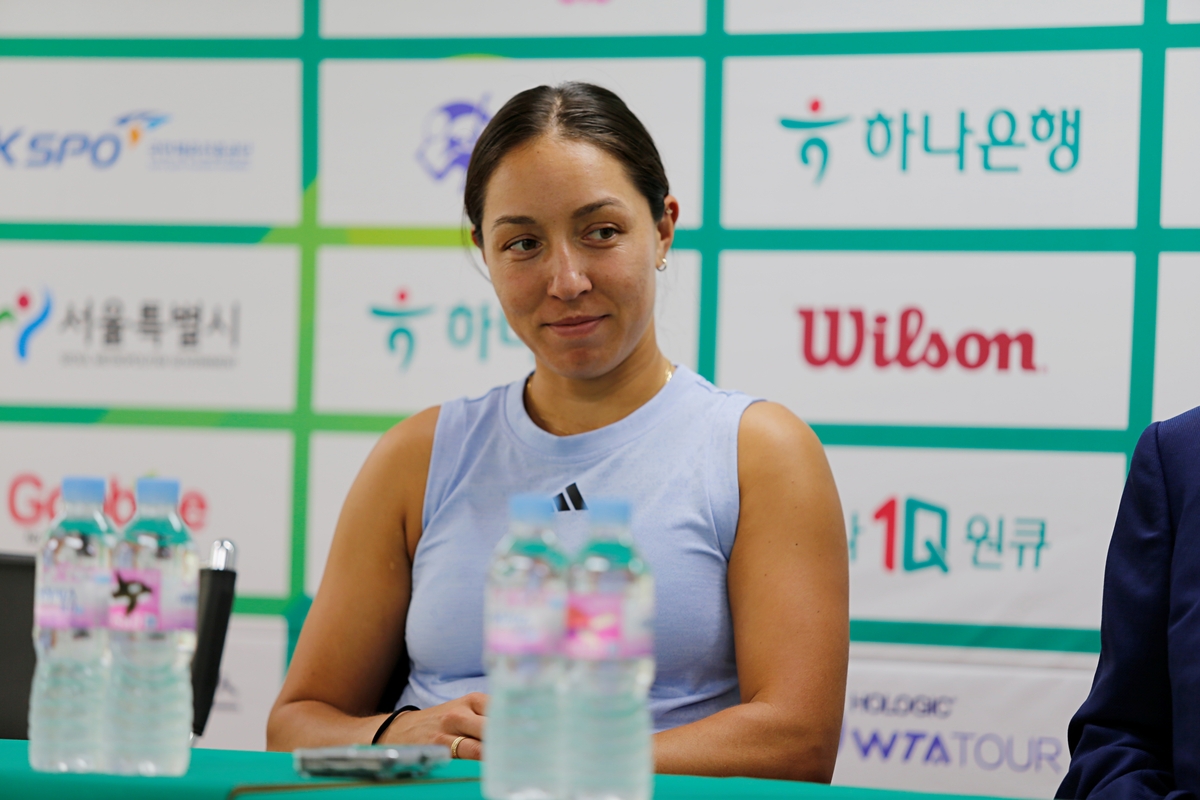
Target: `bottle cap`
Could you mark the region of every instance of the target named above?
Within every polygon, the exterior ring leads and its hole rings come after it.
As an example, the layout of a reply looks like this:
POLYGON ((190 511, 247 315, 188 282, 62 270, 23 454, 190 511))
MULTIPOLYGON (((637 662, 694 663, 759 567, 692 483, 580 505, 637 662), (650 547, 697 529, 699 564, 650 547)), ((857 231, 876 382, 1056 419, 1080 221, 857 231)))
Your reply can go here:
POLYGON ((159 478, 139 478, 136 483, 136 501, 138 505, 162 505, 177 506, 180 492, 180 485, 179 480, 159 478))
POLYGON ((537 494, 518 494, 510 497, 509 502, 509 511, 511 519, 523 522, 536 523, 549 523, 554 519, 555 507, 553 503, 548 497, 537 494))
POLYGON ((103 478, 82 476, 73 476, 62 479, 62 498, 65 503, 86 503, 103 504, 105 499, 106 483, 103 478))
POLYGON ((588 509, 590 523, 594 525, 603 524, 629 526, 631 518, 631 506, 629 502, 623 499, 610 497, 596 497, 589 500, 588 509))

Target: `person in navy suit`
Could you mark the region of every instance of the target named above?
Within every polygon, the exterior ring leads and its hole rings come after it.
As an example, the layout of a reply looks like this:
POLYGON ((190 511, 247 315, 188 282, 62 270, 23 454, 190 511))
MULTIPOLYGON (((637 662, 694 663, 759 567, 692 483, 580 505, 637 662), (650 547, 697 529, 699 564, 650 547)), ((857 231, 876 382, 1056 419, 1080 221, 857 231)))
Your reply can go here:
POLYGON ((1068 726, 1068 740, 1072 755, 1069 770, 1057 793, 1058 798, 1196 798, 1200 788, 1200 407, 1174 418, 1148 427, 1136 445, 1108 553, 1103 592, 1100 657, 1091 692, 1068 726))

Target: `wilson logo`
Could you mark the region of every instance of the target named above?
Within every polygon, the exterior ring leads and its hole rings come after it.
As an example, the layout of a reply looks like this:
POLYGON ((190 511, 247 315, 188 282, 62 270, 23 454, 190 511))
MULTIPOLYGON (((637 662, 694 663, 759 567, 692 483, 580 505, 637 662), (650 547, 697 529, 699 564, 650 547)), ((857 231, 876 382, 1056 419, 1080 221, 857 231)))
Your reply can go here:
POLYGON ((922 367, 937 370, 945 369, 952 361, 967 370, 979 370, 993 363, 997 371, 1009 371, 1015 368, 1029 372, 1036 371, 1034 334, 1026 331, 1011 333, 1002 331, 991 334, 976 330, 965 331, 955 337, 934 329, 926 330, 924 313, 917 307, 903 308, 893 324, 884 313, 874 315, 869 333, 867 329, 868 314, 862 309, 817 309, 800 307, 797 311, 802 321, 801 354, 805 362, 814 367, 836 366, 851 369, 869 351, 868 359, 878 368, 916 369, 922 367))

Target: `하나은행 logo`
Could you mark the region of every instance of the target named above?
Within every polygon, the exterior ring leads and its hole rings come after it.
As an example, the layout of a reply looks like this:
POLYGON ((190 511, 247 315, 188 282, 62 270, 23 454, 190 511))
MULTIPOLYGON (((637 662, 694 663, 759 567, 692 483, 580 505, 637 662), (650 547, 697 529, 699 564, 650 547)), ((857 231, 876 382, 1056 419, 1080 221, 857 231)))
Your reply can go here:
MULTIPOLYGON (((979 153, 979 165, 984 173, 1018 173, 1022 166, 1016 162, 1023 151, 1045 148, 1047 167, 1055 173, 1071 173, 1079 163, 1081 115, 1080 108, 1051 110, 1043 107, 1026 115, 1006 108, 995 108, 980 129, 970 128, 966 109, 959 111, 954 136, 947 136, 945 129, 934 135, 930 113, 912 114, 907 110, 893 111, 890 116, 880 109, 870 116, 864 114, 861 140, 868 154, 875 160, 884 161, 895 153, 900 173, 907 173, 912 169, 910 150, 917 151, 909 140, 917 136, 919 115, 921 152, 927 156, 955 156, 958 172, 966 172, 970 163, 968 141, 974 135, 979 153), (951 146, 936 146, 935 141, 945 143, 951 146)), ((813 183, 820 186, 831 160, 830 147, 824 134, 852 120, 852 114, 822 119, 823 102, 815 97, 807 105, 812 118, 780 117, 781 128, 804 132, 798 154, 801 165, 816 169, 813 183)))
POLYGON ((0 306, 0 326, 9 323, 15 323, 17 327, 15 347, 16 357, 19 362, 27 362, 31 340, 45 325, 49 319, 54 305, 51 292, 47 289, 43 289, 41 306, 35 308, 33 296, 28 290, 19 292, 13 304, 9 306, 0 306))
MULTIPOLYGON (((479 362, 485 363, 489 360, 493 342, 505 348, 524 348, 523 342, 515 336, 501 311, 493 309, 487 301, 474 308, 461 301, 445 313, 445 334, 448 342, 454 349, 463 350, 470 347, 476 350, 479 362)), ((388 320, 392 328, 386 339, 389 353, 401 353, 400 371, 407 371, 416 352, 418 337, 413 325, 416 320, 436 312, 435 305, 409 306, 411 294, 408 288, 401 288, 395 294, 397 306, 372 305, 368 309, 373 318, 388 320)))

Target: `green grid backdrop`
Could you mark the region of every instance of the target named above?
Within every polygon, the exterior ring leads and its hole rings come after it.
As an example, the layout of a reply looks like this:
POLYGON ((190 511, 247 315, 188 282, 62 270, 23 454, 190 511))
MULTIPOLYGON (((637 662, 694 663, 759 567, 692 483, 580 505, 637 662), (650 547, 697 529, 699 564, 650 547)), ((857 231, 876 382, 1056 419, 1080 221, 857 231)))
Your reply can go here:
MULTIPOLYGON (((118 408, 0 407, 0 422, 131 425, 287 430, 295 434, 289 598, 238 596, 236 613, 285 615, 289 628, 289 655, 311 600, 304 594, 310 435, 315 431, 385 431, 400 417, 317 414, 312 408, 316 252, 321 245, 464 246, 461 229, 341 228, 323 226, 318 218, 319 63, 330 58, 368 59, 478 57, 562 58, 699 57, 705 62, 703 225, 677 234, 677 246, 702 253, 699 372, 713 379, 717 338, 719 257, 721 250, 877 250, 1134 252, 1136 261, 1129 418, 1126 430, 1034 429, 856 425, 813 425, 825 445, 848 445, 1119 453, 1129 456, 1143 427, 1151 423, 1159 252, 1200 250, 1200 230, 1162 229, 1160 219, 1165 52, 1168 47, 1200 47, 1200 24, 1167 25, 1167 0, 1146 0, 1144 25, 1016 30, 727 35, 724 31, 724 0, 707 0, 707 29, 703 35, 503 38, 323 39, 319 32, 320 0, 304 0, 304 33, 297 39, 0 39, 0 57, 221 59, 230 58, 298 59, 302 65, 302 219, 297 227, 0 223, 0 239, 298 245, 301 251, 300 332, 295 408, 292 413, 245 413, 118 408), (727 230, 720 226, 724 57, 757 56, 1101 50, 1140 49, 1143 55, 1137 227, 1119 230, 727 230)), ((852 641, 1098 653, 1100 632, 1092 630, 852 620, 852 641)))

